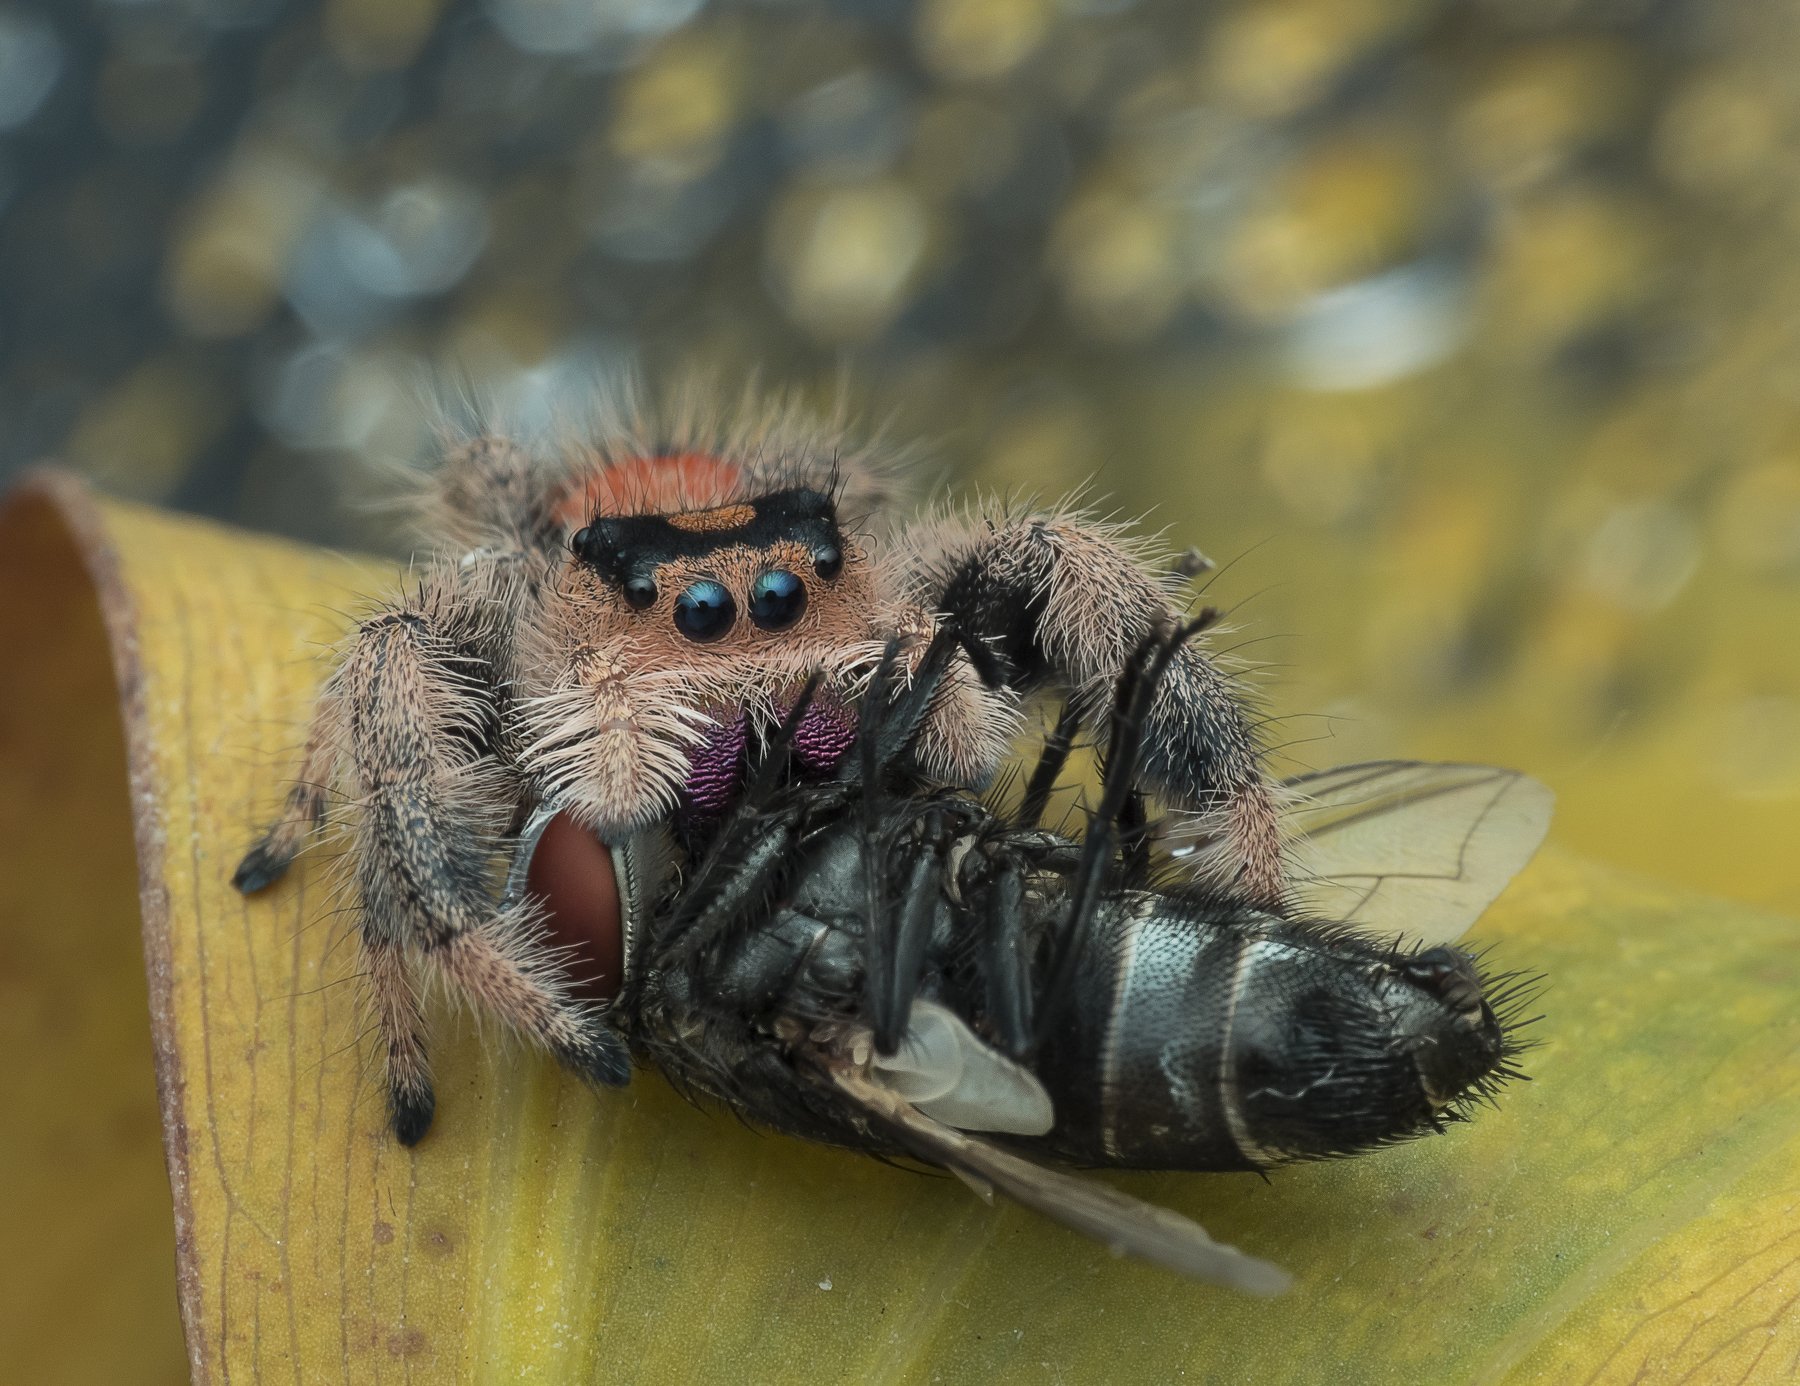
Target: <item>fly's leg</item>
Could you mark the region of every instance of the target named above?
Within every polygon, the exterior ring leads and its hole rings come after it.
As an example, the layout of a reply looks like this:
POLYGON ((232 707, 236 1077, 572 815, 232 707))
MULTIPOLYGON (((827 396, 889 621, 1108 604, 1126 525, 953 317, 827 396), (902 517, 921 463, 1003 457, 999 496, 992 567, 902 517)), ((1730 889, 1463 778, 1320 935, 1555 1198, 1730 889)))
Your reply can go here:
POLYGON ((917 820, 906 852, 911 862, 899 901, 890 910, 887 883, 890 859, 903 854, 890 848, 884 817, 886 775, 918 738, 943 687, 960 636, 947 626, 936 634, 909 686, 896 697, 892 691, 899 646, 891 641, 871 680, 860 719, 856 772, 861 780, 860 856, 865 888, 864 953, 865 993, 876 1049, 885 1056, 896 1052, 907 1023, 939 904, 944 834, 939 814, 928 811, 917 820))
POLYGON ((681 966, 704 951, 749 914, 751 905, 766 898, 786 869, 801 817, 798 808, 774 809, 770 805, 786 774, 796 735, 822 683, 823 675, 815 675, 805 686, 770 741, 763 758, 684 889, 682 901, 668 932, 677 941, 664 968, 681 966))
POLYGON ((1073 706, 1065 705, 1055 727, 1047 738, 1028 782, 1015 817, 1015 822, 1023 828, 1034 828, 1040 825, 1051 794, 1066 764, 1081 724, 1080 714, 1073 706))
POLYGON ((855 768, 867 786, 881 780, 901 759, 914 756, 919 740, 939 718, 946 696, 957 692, 961 633, 947 623, 936 632, 912 670, 911 681, 898 694, 893 690, 901 649, 891 640, 871 681, 867 695, 861 749, 855 768))
POLYGON ((867 937, 875 942, 868 956, 872 965, 865 982, 871 1026, 877 1051, 885 1056, 895 1054, 903 1037, 923 970, 926 951, 940 907, 944 836, 940 815, 928 812, 918 823, 916 833, 905 848, 911 862, 900 901, 890 913, 866 921, 867 937))
POLYGON ((1205 618, 1146 638, 1120 680, 1113 714, 1100 802, 1090 818, 1071 884, 1069 914, 1050 971, 1035 1029, 1034 1045, 1042 1046, 1058 1017, 1061 999, 1067 995, 1095 919, 1103 889, 1118 869, 1116 855, 1121 819, 1135 792, 1157 691, 1188 639, 1200 628, 1205 618))
POLYGON ((1148 818, 1145 795, 1135 787, 1127 793, 1116 821, 1120 835, 1122 878, 1141 882, 1149 872, 1152 834, 1148 818))
POLYGON ((990 849, 971 852, 965 858, 959 886, 964 900, 985 897, 987 919, 983 942, 986 964, 986 1012, 1003 1052, 1014 1058, 1023 1058, 1032 1048, 1034 1002, 1032 988, 1033 968, 1024 926, 1024 874, 1018 859, 998 843, 990 849))
MULTIPOLYGON (((992 687, 1023 691, 1051 681, 1070 687, 1083 714, 1103 713, 1111 689, 1139 643, 1175 618, 1169 575, 1159 575, 1130 548, 1119 531, 1069 515, 1052 515, 981 520, 968 525, 928 524, 913 537, 907 599, 950 618, 966 637, 971 655, 992 687)), ((1145 777, 1185 807, 1220 819, 1229 881, 1247 901, 1268 905, 1281 899, 1283 879, 1278 807, 1241 689, 1197 648, 1186 647, 1176 656, 1145 718, 1145 777)))

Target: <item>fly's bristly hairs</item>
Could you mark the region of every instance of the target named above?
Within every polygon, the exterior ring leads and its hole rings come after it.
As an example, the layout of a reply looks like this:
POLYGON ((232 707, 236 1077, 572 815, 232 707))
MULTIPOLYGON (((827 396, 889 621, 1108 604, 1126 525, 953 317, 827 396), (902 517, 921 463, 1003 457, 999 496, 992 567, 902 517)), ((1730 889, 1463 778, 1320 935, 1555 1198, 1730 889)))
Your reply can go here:
MULTIPOLYGON (((1517 1076, 1519 1014, 1537 983, 1523 974, 1482 975, 1473 956, 1447 943, 1479 913, 1428 889, 1429 919, 1408 916, 1405 884, 1389 917, 1412 941, 1379 938, 1366 926, 1285 916, 1141 858, 1130 806, 1139 795, 1146 708, 1200 619, 1141 641, 1116 689, 1102 792, 1080 840, 1045 830, 1031 815, 1007 814, 989 799, 923 783, 903 752, 953 641, 941 635, 919 678, 900 686, 891 646, 871 686, 853 755, 830 782, 787 782, 766 770, 697 850, 699 864, 658 909, 619 1002, 617 1021, 639 1055, 689 1093, 721 1101, 746 1120, 885 1157, 906 1155, 950 1169, 1115 1246, 1187 1273, 1265 1292, 1283 1279, 1274 1269, 1212 1241, 1193 1223, 1043 1165, 1045 1158, 1088 1166, 1263 1171, 1287 1163, 1358 1154, 1445 1128, 1517 1076)), ((1394 879, 1446 886, 1473 864, 1472 895, 1496 892, 1537 845, 1543 800, 1514 772, 1387 762, 1338 772, 1347 794, 1317 782, 1295 790, 1365 832, 1371 820, 1402 828, 1421 812, 1462 837, 1460 856, 1394 879), (1401 785, 1407 794, 1371 799, 1369 787, 1401 785)), ((1040 773, 1065 755, 1072 715, 1045 747, 1040 773)), ((771 766, 785 761, 798 714, 773 742, 771 766)))

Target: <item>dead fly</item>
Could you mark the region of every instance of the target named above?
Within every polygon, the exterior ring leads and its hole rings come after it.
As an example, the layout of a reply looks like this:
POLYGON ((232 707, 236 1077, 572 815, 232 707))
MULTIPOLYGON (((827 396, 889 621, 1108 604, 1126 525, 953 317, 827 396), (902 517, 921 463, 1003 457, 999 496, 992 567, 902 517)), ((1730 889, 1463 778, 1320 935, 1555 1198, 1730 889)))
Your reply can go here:
POLYGON ((1266 1294, 1286 1284, 1283 1271, 1211 1240, 1193 1221, 1040 1163, 1195 1170, 1248 1170, 1355 1153, 1443 1128, 1512 1076, 1519 980, 1482 977, 1469 956, 1449 946, 1538 846, 1549 815, 1548 791, 1511 771, 1387 762, 1295 780, 1314 822, 1304 880, 1339 917, 1331 922, 1272 912, 1231 893, 1158 878, 1136 797, 1146 725, 1188 629, 1145 642, 1118 687, 1100 799, 1079 842, 1042 829, 1036 820, 1073 730, 1066 719, 1026 792, 1023 814, 1004 817, 966 792, 926 788, 906 771, 907 755, 948 665, 952 637, 935 639, 910 686, 890 699, 893 651, 872 681, 852 759, 836 781, 784 784, 780 762, 805 714, 790 715, 763 767, 691 870, 672 872, 658 832, 612 850, 617 897, 569 885, 567 823, 548 805, 525 832, 510 891, 516 901, 536 887, 565 935, 600 924, 621 930, 625 978, 608 1015, 636 1053, 682 1088, 786 1133, 948 1168, 985 1194, 997 1190, 1115 1248, 1195 1276, 1266 1294), (1372 931, 1404 920, 1403 941, 1372 931))
MULTIPOLYGON (((250 892, 277 880, 323 818, 334 790, 349 801, 362 956, 384 1051, 390 1119, 403 1144, 421 1140, 435 1112, 417 970, 432 966, 459 995, 598 1083, 624 1083, 627 1052, 599 1009, 571 996, 529 908, 495 910, 492 870, 531 809, 552 802, 588 831, 611 841, 675 816, 699 822, 736 801, 750 749, 780 724, 811 675, 824 672, 789 747, 802 771, 829 777, 852 745, 864 687, 890 641, 909 677, 947 617, 960 635, 904 745, 917 769, 949 785, 980 788, 1012 748, 1025 690, 1052 681, 1100 716, 1134 646, 1170 614, 1179 574, 1157 565, 1119 528, 1070 511, 936 516, 904 528, 886 516, 893 490, 883 456, 782 410, 751 410, 741 425, 692 420, 661 429, 609 421, 573 446, 545 450, 486 435, 462 442, 425 488, 422 515, 436 552, 409 596, 362 622, 323 692, 287 809, 238 867, 236 884, 250 892)), ((1283 887, 1275 789, 1264 776, 1252 723, 1234 683, 1196 646, 1174 654, 1146 711, 1146 776, 1164 797, 1217 827, 1216 843, 1194 859, 1244 898, 1273 906, 1283 887)))

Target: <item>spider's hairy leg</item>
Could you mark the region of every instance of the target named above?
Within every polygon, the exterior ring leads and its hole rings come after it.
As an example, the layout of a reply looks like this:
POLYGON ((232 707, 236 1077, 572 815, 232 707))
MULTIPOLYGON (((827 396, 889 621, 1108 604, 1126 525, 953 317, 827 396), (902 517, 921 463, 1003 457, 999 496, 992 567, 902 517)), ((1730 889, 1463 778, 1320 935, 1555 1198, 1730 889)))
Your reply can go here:
POLYGON ((557 509, 567 496, 572 482, 566 462, 540 455, 504 437, 482 433, 453 444, 427 479, 420 506, 423 526, 446 553, 470 551, 531 552, 556 547, 564 526, 557 509))
MULTIPOLYGON (((925 522, 909 539, 908 595, 914 602, 945 614, 964 633, 985 678, 996 687, 1024 691, 1052 681, 1070 687, 1081 715, 1104 716, 1113 685, 1145 637, 1176 620, 1170 574, 1157 572, 1117 528, 1065 513, 925 522)), ((1262 765, 1262 753, 1241 688, 1199 649, 1189 644, 1178 651, 1159 688, 1144 728, 1146 778, 1181 805, 1219 816, 1231 885, 1253 903, 1273 905, 1281 899, 1283 876, 1277 793, 1262 765)))
POLYGON ((362 907, 362 944, 373 986, 377 1025, 386 1047, 390 1109, 397 1137, 409 1146, 425 1135, 433 1105, 413 958, 420 957, 440 970, 456 992, 596 1082, 623 1083, 629 1071, 622 1043, 605 1028, 597 1011, 567 996, 556 960, 523 914, 494 914, 490 865, 518 792, 512 776, 486 747, 496 716, 491 689, 478 678, 483 669, 454 635, 467 605, 458 601, 451 577, 428 579, 418 601, 367 620, 337 679, 344 706, 353 784, 360 801, 353 852, 362 907))
POLYGON ((258 892, 281 878, 323 820, 332 784, 336 779, 343 734, 341 696, 335 679, 326 685, 318 700, 299 769, 286 797, 282 813, 242 858, 232 878, 233 886, 246 894, 258 892))

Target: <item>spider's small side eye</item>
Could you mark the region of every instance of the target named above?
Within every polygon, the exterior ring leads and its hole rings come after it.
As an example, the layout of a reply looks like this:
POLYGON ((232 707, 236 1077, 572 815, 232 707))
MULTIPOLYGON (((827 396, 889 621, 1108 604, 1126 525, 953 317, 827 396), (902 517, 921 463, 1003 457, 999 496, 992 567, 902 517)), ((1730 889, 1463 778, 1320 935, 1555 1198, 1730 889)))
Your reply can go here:
POLYGON ((622 593, 627 604, 636 610, 644 610, 654 604, 658 595, 658 589, 653 579, 645 576, 634 576, 625 581, 622 588, 622 593))
POLYGON ((594 546, 598 537, 593 527, 587 526, 576 531, 570 542, 571 551, 578 557, 586 557, 588 553, 594 546))
POLYGON ((828 545, 816 551, 814 559, 815 570, 820 578, 827 580, 834 579, 842 571, 843 559, 841 549, 828 545))
POLYGON ((784 570, 774 570, 757 577, 750 590, 750 616, 756 627, 770 631, 784 629, 796 622, 806 610, 807 596, 805 587, 799 576, 784 570))
POLYGON ((676 599, 674 613, 675 624, 682 634, 690 640, 701 643, 717 640, 728 632, 736 616, 735 603, 730 593, 722 584, 707 579, 689 585, 676 599))

